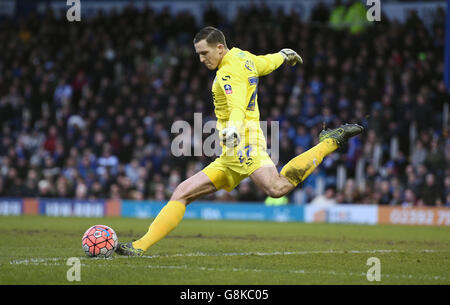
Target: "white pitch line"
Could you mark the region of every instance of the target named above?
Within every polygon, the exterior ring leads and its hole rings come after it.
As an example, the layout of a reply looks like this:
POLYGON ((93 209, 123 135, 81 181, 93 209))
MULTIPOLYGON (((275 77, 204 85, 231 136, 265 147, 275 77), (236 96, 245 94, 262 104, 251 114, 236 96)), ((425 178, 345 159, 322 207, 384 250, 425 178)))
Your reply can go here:
MULTIPOLYGON (((150 259, 157 258, 184 257, 209 257, 232 256, 265 256, 288 255, 328 254, 358 254, 391 253, 406 253, 410 252, 419 253, 446 253, 450 251, 439 251, 426 249, 409 251, 407 250, 398 250, 387 249, 383 250, 333 250, 311 251, 260 252, 234 253, 208 253, 198 252, 194 253, 163 255, 145 256, 141 257, 150 259)), ((148 265, 147 268, 156 269, 174 269, 197 270, 211 272, 260 272, 283 273, 306 274, 318 274, 336 276, 366 276, 365 273, 342 272, 314 270, 286 270, 264 269, 221 268, 203 267, 190 267, 186 265, 148 265)), ((67 258, 58 257, 52 258, 32 258, 20 260, 15 260, 8 262, 12 265, 25 265, 48 266, 60 266, 65 265, 67 258)), ((382 278, 408 279, 423 280, 447 280, 447 277, 430 275, 417 276, 404 274, 382 274, 382 278)), ((129 258, 127 257, 114 256, 116 257, 106 259, 107 261, 115 258, 129 258)), ((81 260, 92 260, 92 258, 80 257, 81 260)), ((97 259, 101 262, 105 259, 97 259)))
MULTIPOLYGON (((65 263, 68 259, 70 257, 57 257, 55 258, 32 258, 20 260, 13 260, 8 263, 11 265, 37 265, 35 266, 45 265, 49 266, 50 265, 60 266, 61 265, 65 265, 65 263), (61 264, 61 261, 65 262, 61 264)), ((103 259, 105 258, 95 258, 81 257, 77 257, 81 260, 109 260, 113 258, 103 259)), ((80 264, 83 265, 85 264, 80 264)))
MULTIPOLYGON (((369 254, 382 253, 407 253, 411 252, 418 253, 446 253, 450 251, 439 251, 426 249, 420 250, 405 250, 382 249, 378 250, 328 250, 306 251, 262 252, 227 253, 206 253, 202 252, 169 254, 158 254, 147 256, 143 256, 140 258, 146 258, 150 259, 159 258, 186 257, 216 257, 239 256, 271 256, 294 255, 328 254, 369 254)), ((60 261, 68 259, 61 257, 57 257, 55 258, 31 258, 19 260, 13 260, 8 263, 14 265, 34 265, 58 263, 60 261)), ((116 255, 112 258, 107 259, 128 259, 131 257, 118 256, 116 255)), ((92 260, 92 258, 80 257, 80 259, 87 259, 92 260)), ((101 261, 105 259, 97 258, 101 261)))
POLYGON ((424 249, 426 250, 415 250, 411 251, 407 250, 397 250, 388 249, 384 250, 328 250, 306 251, 288 251, 278 252, 280 251, 272 252, 255 252, 233 253, 206 253, 202 252, 190 253, 168 254, 164 255, 154 254, 156 255, 142 256, 145 258, 152 258, 175 257, 200 257, 235 256, 268 256, 291 255, 300 255, 323 254, 364 254, 387 253, 406 253, 410 252, 423 253, 450 252, 450 251, 439 251, 424 249))

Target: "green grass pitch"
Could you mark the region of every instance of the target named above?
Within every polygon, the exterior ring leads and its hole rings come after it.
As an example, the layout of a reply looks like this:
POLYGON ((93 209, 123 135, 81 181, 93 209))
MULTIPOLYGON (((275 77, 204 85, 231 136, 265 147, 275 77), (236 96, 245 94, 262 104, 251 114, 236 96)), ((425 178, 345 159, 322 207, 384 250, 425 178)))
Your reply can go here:
POLYGON ((103 224, 110 226, 115 230, 120 242, 139 238, 147 229, 152 219, 108 218, 62 218, 38 216, 1 216, 0 221, 0 284, 93 284, 228 285, 263 285, 344 284, 450 284, 450 228, 446 227, 326 224, 227 221, 183 220, 177 228, 153 247, 141 258, 131 258, 114 255, 109 259, 92 259, 85 256, 81 247, 81 236, 90 225, 103 224), (71 257, 81 258, 80 281, 67 281, 67 260, 71 257), (367 261, 371 256, 380 260, 381 281, 368 281, 367 273, 371 265, 367 265, 367 261))

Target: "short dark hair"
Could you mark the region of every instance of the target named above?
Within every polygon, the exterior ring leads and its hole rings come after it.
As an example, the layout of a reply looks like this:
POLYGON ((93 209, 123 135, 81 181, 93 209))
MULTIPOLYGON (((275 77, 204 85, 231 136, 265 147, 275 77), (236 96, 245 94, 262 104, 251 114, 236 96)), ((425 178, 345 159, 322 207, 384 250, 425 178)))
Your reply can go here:
POLYGON ((223 44, 226 48, 227 47, 225 37, 223 33, 223 32, 216 28, 211 26, 208 26, 203 28, 195 35, 194 40, 194 44, 206 38, 206 42, 211 45, 223 44))

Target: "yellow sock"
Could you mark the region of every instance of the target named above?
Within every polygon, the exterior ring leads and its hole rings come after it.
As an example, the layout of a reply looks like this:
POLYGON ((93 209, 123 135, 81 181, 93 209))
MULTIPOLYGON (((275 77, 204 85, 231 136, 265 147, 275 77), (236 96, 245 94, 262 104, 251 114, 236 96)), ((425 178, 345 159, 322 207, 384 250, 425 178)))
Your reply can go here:
POLYGON ((182 203, 178 201, 169 201, 163 208, 159 213, 150 226, 148 232, 141 238, 133 243, 133 247, 137 249, 142 249, 145 251, 151 246, 163 238, 175 228, 179 224, 183 217, 186 209, 186 206, 182 203))
POLYGON ((297 186, 301 182, 305 180, 322 161, 324 157, 331 153, 339 147, 334 139, 326 139, 318 144, 305 152, 290 160, 281 170, 280 174, 287 178, 293 185, 297 186))

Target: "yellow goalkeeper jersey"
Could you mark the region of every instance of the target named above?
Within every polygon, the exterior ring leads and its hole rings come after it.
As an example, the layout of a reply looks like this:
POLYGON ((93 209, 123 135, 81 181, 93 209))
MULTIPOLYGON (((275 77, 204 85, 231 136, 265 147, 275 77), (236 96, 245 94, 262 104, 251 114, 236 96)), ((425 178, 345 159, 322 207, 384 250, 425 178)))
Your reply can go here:
POLYGON ((212 87, 212 92, 217 120, 217 128, 219 132, 226 127, 229 122, 234 126, 239 128, 242 145, 261 145, 266 146, 264 135, 259 125, 260 115, 257 99, 257 94, 259 78, 270 73, 279 67, 284 61, 284 57, 278 53, 257 56, 247 51, 244 51, 238 48, 231 48, 223 58, 218 68, 212 87))

